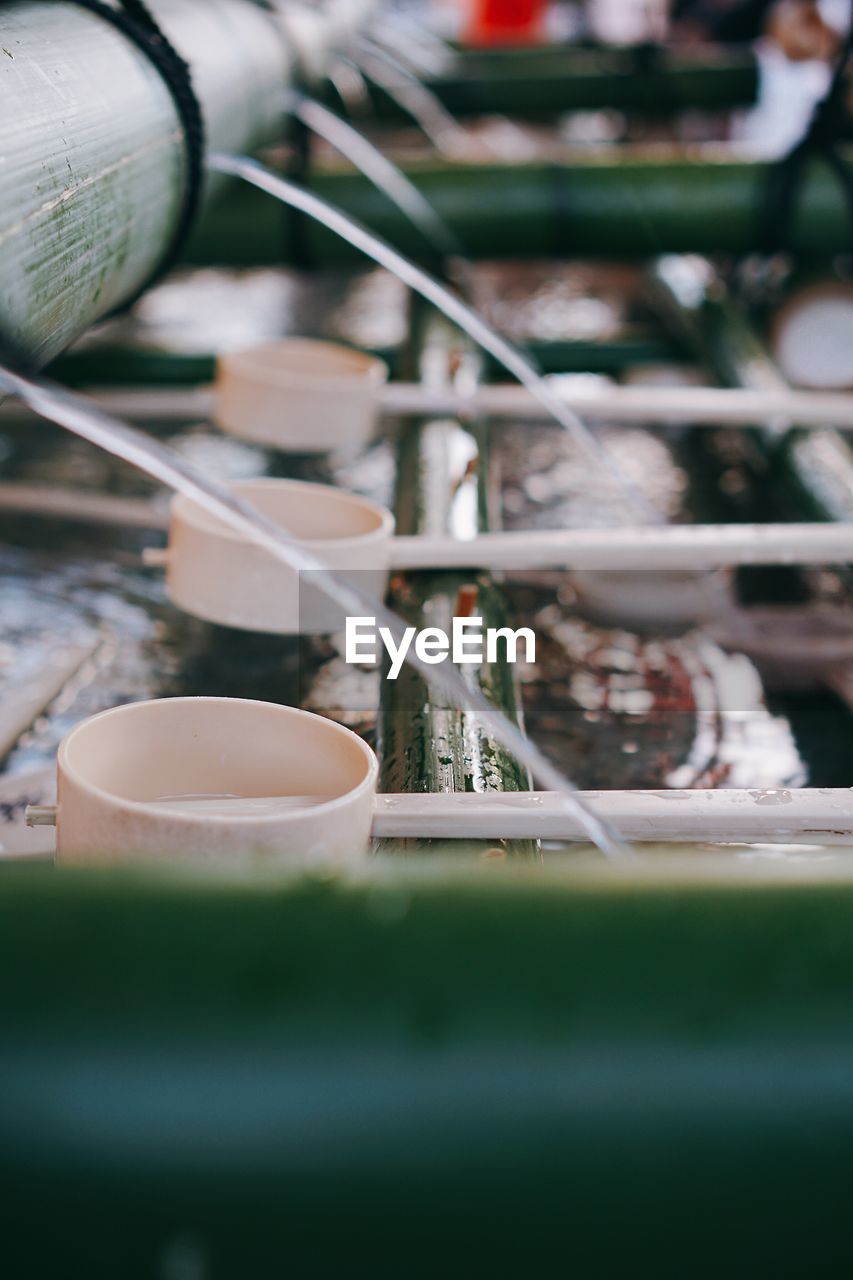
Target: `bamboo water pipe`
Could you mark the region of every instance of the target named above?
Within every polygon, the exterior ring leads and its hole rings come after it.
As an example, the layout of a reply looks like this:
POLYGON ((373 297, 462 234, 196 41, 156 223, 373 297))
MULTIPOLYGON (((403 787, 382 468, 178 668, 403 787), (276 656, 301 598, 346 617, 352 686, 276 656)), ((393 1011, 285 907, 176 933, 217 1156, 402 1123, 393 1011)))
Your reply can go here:
MULTIPOLYGON (((94 322, 133 297, 162 261, 179 221, 187 180, 187 151, 180 120, 167 84, 143 51, 108 20, 73 3, 19 1, 3 5, 0 128, 5 198, 0 209, 0 328, 9 342, 44 363, 94 322)), ((321 63, 351 33, 353 16, 364 21, 366 3, 320 10, 302 29, 299 59, 291 32, 279 13, 245 0, 151 0, 155 17, 190 69, 209 147, 246 151, 276 136, 284 85, 306 74, 303 62, 313 50, 321 63)))
MULTIPOLYGON (((124 389, 150 389, 150 384, 179 391, 201 388, 214 380, 217 356, 211 351, 185 352, 152 347, 98 343, 90 346, 75 346, 60 356, 51 367, 51 372, 62 382, 77 388, 124 389)), ((531 340, 525 343, 525 350, 544 373, 596 373, 613 374, 639 365, 683 362, 683 351, 657 330, 635 323, 619 329, 610 339, 531 340)), ((396 377, 400 355, 397 347, 383 347, 372 352, 387 363, 396 377)), ((500 375, 496 366, 491 372, 500 375)))
MULTIPOLYGON (((542 120, 567 112, 603 109, 639 111, 646 115, 667 116, 689 108, 720 110, 753 103, 759 84, 758 62, 751 49, 656 49, 651 51, 622 48, 594 49, 574 47, 545 47, 458 54, 446 69, 425 79, 425 85, 452 115, 460 118, 497 113, 519 118, 542 120)), ((407 119, 400 107, 380 85, 370 85, 370 112, 381 120, 397 124, 407 119)), ((331 106, 347 109, 347 105, 331 85, 326 96, 331 106)))
MULTIPOLYGON (((469 711, 431 693, 420 674, 406 667, 394 682, 382 682, 379 726, 380 786, 383 790, 456 796, 472 791, 501 796, 524 792, 532 783, 527 771, 479 725, 469 711)), ((488 530, 490 513, 488 437, 482 422, 430 421, 422 419, 409 423, 397 440, 395 507, 396 526, 407 531, 413 543, 428 534, 482 535, 488 530)), ((484 571, 472 574, 469 567, 448 565, 440 572, 423 571, 393 576, 391 603, 411 626, 452 626, 452 617, 465 611, 483 618, 485 627, 504 627, 510 619, 501 589, 484 571)), ((410 333, 404 354, 410 376, 420 376, 423 385, 445 385, 451 378, 452 355, 460 336, 412 297, 410 333)), ((471 679, 514 724, 522 721, 521 692, 505 650, 471 672, 471 679)), ((397 851, 429 848, 429 835, 414 824, 396 844, 397 851)), ((536 856, 535 838, 510 841, 501 847, 516 859, 536 856)), ((460 375, 479 381, 483 368, 477 352, 467 351, 460 375)), ((477 833, 471 835, 470 846, 476 848, 477 833)))
MULTIPOLYGON (((771 165, 724 146, 677 149, 629 147, 579 154, 562 164, 497 165, 425 164, 406 172, 460 243, 472 259, 598 257, 646 259, 659 251, 744 254, 753 251, 760 231, 771 165)), ((187 254, 187 261, 239 265, 266 265, 295 260, 275 205, 247 188, 225 190, 200 223, 187 254), (249 218, 253 235, 244 234, 249 218)), ((819 158, 805 167, 800 199, 791 222, 789 248, 801 258, 825 259, 849 248, 849 212, 838 179, 819 158)), ((389 202, 356 173, 316 172, 309 179, 312 189, 412 257, 423 253, 421 239, 389 202)), ((311 226, 306 233, 306 247, 313 260, 328 265, 363 261, 359 253, 322 228, 311 226)))

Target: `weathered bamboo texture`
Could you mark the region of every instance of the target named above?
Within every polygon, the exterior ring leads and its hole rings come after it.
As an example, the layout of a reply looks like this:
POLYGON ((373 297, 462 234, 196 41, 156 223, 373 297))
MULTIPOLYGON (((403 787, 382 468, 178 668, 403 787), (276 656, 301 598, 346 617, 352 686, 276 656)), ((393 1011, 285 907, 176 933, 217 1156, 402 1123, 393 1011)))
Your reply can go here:
MULTIPOLYGON (((405 667, 395 682, 383 681, 380 732, 381 790, 401 792, 513 792, 529 790, 530 780, 525 770, 480 728, 471 715, 428 691, 420 675, 405 667)), ((412 423, 400 434, 398 447, 396 515, 398 528, 406 534, 471 534, 488 527, 487 434, 482 424, 443 420, 412 423)), ((486 573, 466 569, 422 572, 393 579, 391 603, 410 625, 450 628, 452 616, 466 614, 482 617, 485 627, 502 627, 508 623, 501 591, 486 573)), ((429 368, 444 377, 452 351, 452 335, 417 303, 409 352, 413 364, 429 377, 429 368)), ((520 695, 512 667, 504 655, 496 662, 462 668, 513 722, 521 721, 520 695)), ((535 856, 536 841, 497 842, 498 851, 524 857, 535 856)), ((407 841, 396 848, 410 850, 430 848, 430 841, 407 841)), ((470 841, 466 849, 485 850, 490 846, 470 841)))
MULTIPOLYGON (((186 153, 176 106, 160 74, 142 51, 103 17, 60 0, 55 3, 4 4, 0 18, 0 154, 4 192, 0 215, 0 325, 7 338, 42 362, 54 355, 92 323, 134 295, 161 260, 174 232, 186 181, 186 153)), ((249 0, 154 0, 151 6, 167 35, 188 63, 202 111, 208 145, 219 150, 247 150, 274 136, 286 83, 301 72, 281 18, 249 0)), ((322 28, 327 43, 334 43, 333 14, 322 28)))
MULTIPOLYGON (((433 164, 407 169, 407 175, 425 196, 471 258, 639 257, 646 259, 661 252, 741 253, 753 252, 762 230, 771 164, 748 160, 720 147, 674 151, 626 148, 578 155, 563 164, 497 165, 433 164)), ((273 202, 247 188, 225 192, 202 221, 188 255, 194 261, 257 265, 291 259, 295 252, 273 202)), ((822 258, 849 249, 850 214, 836 176, 817 158, 807 167, 789 235, 789 248, 803 257, 822 258)), ((356 174, 314 172, 311 188, 414 257, 424 250, 420 239, 387 198, 356 174)), ((360 254, 323 228, 306 227, 306 248, 313 260, 327 264, 361 261, 360 254)))

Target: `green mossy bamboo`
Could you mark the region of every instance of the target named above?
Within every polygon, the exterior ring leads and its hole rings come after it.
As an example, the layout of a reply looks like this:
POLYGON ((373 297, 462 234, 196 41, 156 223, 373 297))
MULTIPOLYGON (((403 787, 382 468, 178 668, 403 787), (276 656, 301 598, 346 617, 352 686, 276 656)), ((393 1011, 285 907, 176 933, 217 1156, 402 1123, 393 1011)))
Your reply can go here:
MULTIPOLYGON (((669 285, 659 268, 653 272, 651 296, 670 325, 714 377, 726 386, 773 391, 784 390, 788 385, 743 309, 731 298, 721 277, 708 266, 704 288, 692 290, 689 304, 669 285)), ((853 454, 845 437, 835 429, 787 429, 789 424, 772 424, 748 433, 757 446, 754 459, 772 493, 777 518, 811 518, 821 520, 853 520, 853 454)))
MULTIPOLYGON (((733 159, 730 152, 698 148, 688 153, 610 149, 558 164, 468 166, 431 163, 408 172, 471 258, 647 258, 660 252, 745 253, 753 251, 761 235, 770 164, 733 159)), ((187 261, 247 266, 296 261, 288 228, 275 201, 245 186, 228 188, 206 214, 189 249, 187 261)), ((802 258, 823 259, 849 248, 849 213, 838 179, 819 158, 808 167, 791 225, 789 247, 802 258)), ((325 172, 312 175, 311 188, 415 258, 424 250, 420 238, 385 197, 357 174, 325 172)), ((308 257, 299 264, 328 266, 363 261, 363 257, 333 234, 311 223, 304 228, 308 257)))
MULTIPOLYGON (((601 109, 629 110, 652 116, 669 116, 690 108, 724 110, 754 102, 758 85, 758 63, 751 50, 728 50, 717 53, 656 49, 556 49, 546 48, 463 53, 447 72, 424 82, 453 116, 465 117, 495 113, 536 120, 547 120, 565 112, 601 109)), ((398 125, 409 117, 381 86, 370 87, 370 110, 356 117, 370 123, 372 116, 398 125)), ((341 112, 347 109, 332 85, 327 92, 328 104, 341 112)))
MULTIPOLYGON (((202 385, 213 381, 216 359, 213 353, 186 353, 154 348, 88 344, 70 350, 53 362, 49 373, 68 385, 79 387, 104 386, 141 386, 156 383, 163 387, 202 385)), ((607 341, 577 340, 527 342, 525 346, 539 368, 545 373, 590 372, 617 373, 628 367, 657 362, 676 363, 683 358, 678 346, 657 334, 638 326, 633 326, 607 341)), ((381 348, 370 352, 388 363, 393 377, 397 376, 401 353, 398 348, 381 348)), ((499 381, 504 375, 499 367, 490 365, 490 373, 499 381)))
MULTIPOLYGON (((394 792, 520 791, 530 789, 530 777, 505 750, 479 729, 467 712, 429 691, 421 676, 406 666, 394 682, 383 681, 380 717, 380 790, 394 792)), ((452 532, 452 513, 466 488, 477 510, 476 529, 488 529, 488 445, 485 425, 412 421, 398 435, 395 510, 398 532, 407 534, 452 532), (447 460, 460 451, 472 461, 462 477, 453 478, 447 460)), ((411 626, 439 626, 449 634, 461 598, 469 601, 464 611, 482 617, 484 627, 502 627, 509 621, 500 589, 486 573, 463 571, 399 575, 392 584, 391 605, 411 626)), ((462 669, 515 724, 521 720, 520 697, 514 670, 504 659, 462 669)), ((419 374, 424 344, 437 339, 450 361, 455 337, 422 303, 413 301, 411 335, 404 357, 413 376, 419 374)), ((500 843, 499 848, 515 857, 535 857, 537 842, 516 841, 500 843)), ((485 850, 496 845, 492 842, 460 842, 454 856, 485 850)), ((437 841, 409 841, 397 845, 398 852, 438 848, 437 841)))
MULTIPOLYGON (((116 25, 83 5, 11 1, 2 5, 2 204, 0 208, 0 324, 6 342, 34 361, 45 364, 96 321, 129 303, 165 262, 181 220, 184 195, 190 183, 184 129, 169 86, 139 44, 116 25)), ((205 152, 254 150, 280 136, 285 88, 304 81, 309 65, 318 75, 369 17, 372 4, 339 3, 302 16, 242 0, 150 0, 154 17, 189 69, 202 120, 205 152), (299 23, 301 38, 292 40, 294 21, 299 23)), ((202 173, 204 195, 213 190, 218 178, 202 173)))
MULTIPOLYGON (((6 339, 36 360, 46 361, 102 316, 130 300, 163 261, 175 232, 187 179, 184 133, 168 88, 138 45, 110 22, 78 5, 16 3, 2 5, 3 201, 0 211, 0 320, 6 339)), ((273 15, 238 0, 174 0, 169 4, 154 2, 154 12, 194 77, 207 143, 212 149, 257 147, 274 136, 278 114, 272 94, 294 74, 291 60, 273 15)))

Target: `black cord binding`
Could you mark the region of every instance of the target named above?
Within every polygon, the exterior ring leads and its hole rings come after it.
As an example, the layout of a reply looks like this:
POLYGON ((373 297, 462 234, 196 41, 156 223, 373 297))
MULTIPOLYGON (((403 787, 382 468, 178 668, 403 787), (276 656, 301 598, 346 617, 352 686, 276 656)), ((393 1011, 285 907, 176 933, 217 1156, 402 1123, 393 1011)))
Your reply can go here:
POLYGON ((805 132, 785 157, 771 166, 765 196, 760 233, 761 247, 768 253, 778 252, 787 246, 792 218, 808 160, 820 156, 834 173, 841 187, 849 211, 851 247, 853 247, 853 177, 838 151, 838 144, 851 136, 851 121, 846 99, 847 87, 846 74, 853 50, 853 16, 850 27, 839 53, 828 90, 815 107, 805 132))
POLYGON ((159 262, 134 295, 121 305, 122 311, 133 305, 144 292, 171 270, 178 260, 195 219, 200 200, 204 173, 204 122, 199 102, 193 87, 190 67, 170 42, 147 7, 143 0, 117 0, 116 5, 97 0, 72 0, 78 5, 96 14, 116 27, 136 45, 151 61, 162 78, 173 100, 182 126, 186 156, 183 201, 173 234, 159 262))

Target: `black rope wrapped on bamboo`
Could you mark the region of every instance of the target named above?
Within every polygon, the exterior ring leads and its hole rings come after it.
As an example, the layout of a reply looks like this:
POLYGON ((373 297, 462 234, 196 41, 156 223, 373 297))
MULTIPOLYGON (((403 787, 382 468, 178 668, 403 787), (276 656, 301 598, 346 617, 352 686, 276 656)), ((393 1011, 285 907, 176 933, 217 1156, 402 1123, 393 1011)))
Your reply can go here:
POLYGON ((186 156, 183 199, 173 234, 155 268, 132 297, 123 304, 121 309, 125 310, 155 283, 168 273, 178 261, 194 223, 201 196, 204 174, 205 144, 203 115, 193 87, 190 67, 173 46, 143 0, 118 0, 115 5, 98 0, 72 0, 77 4, 114 25, 146 55, 162 78, 172 98, 182 127, 186 156))
POLYGON ((848 67, 853 49, 853 16, 849 29, 838 56, 827 93, 816 105, 804 134, 783 159, 770 169, 760 229, 760 245, 768 254, 780 251, 788 246, 790 228, 806 166, 815 157, 823 159, 837 179, 848 208, 850 226, 849 239, 853 248, 853 178, 838 152, 839 143, 850 138, 853 131, 846 100, 848 67))

